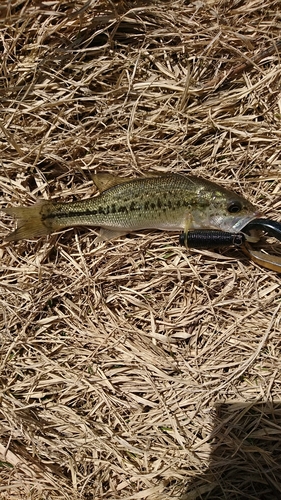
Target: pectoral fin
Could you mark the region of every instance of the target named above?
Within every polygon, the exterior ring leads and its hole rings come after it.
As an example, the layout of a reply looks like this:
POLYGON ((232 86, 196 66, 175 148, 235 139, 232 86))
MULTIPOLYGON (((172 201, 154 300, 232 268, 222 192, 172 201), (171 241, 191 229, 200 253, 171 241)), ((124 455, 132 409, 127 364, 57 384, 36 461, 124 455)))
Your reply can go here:
POLYGON ((188 233, 192 225, 192 217, 190 213, 189 212, 186 216, 184 230, 182 234, 180 236, 180 240, 179 240, 181 245, 186 246, 187 249, 188 247, 188 233))

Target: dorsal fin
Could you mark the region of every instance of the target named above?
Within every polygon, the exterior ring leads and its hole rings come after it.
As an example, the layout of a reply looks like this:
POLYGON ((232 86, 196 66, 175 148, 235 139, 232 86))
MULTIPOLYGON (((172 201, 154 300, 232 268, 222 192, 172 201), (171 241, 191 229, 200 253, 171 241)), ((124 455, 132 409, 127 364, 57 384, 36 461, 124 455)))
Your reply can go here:
POLYGON ((100 192, 102 192, 114 186, 128 182, 132 180, 133 179, 128 177, 126 178, 121 178, 108 173, 97 173, 92 175, 92 178, 94 183, 100 192))
MULTIPOLYGON (((126 183, 135 180, 140 179, 136 177, 129 177, 123 178, 109 173, 99 172, 91 176, 94 183, 100 192, 101 193, 106 190, 114 186, 126 183)), ((150 172, 142 178, 149 178, 162 177, 168 174, 162 172, 150 172)))

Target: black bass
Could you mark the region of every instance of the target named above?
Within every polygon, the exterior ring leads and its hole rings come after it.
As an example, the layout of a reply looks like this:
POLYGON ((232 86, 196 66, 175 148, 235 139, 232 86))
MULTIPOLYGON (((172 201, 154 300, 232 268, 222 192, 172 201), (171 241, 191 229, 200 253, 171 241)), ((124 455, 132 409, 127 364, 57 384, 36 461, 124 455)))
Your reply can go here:
POLYGON ((16 241, 22 239, 30 239, 49 234, 67 227, 80 226, 96 226, 101 228, 100 236, 96 239, 100 241, 107 240, 136 230, 149 229, 159 229, 169 231, 182 231, 187 232, 191 229, 209 228, 238 233, 251 221, 260 215, 253 205, 242 197, 210 181, 194 177, 173 173, 133 179, 118 178, 109 174, 100 173, 93 176, 93 180, 100 191, 99 195, 85 200, 66 203, 50 201, 41 201, 30 207, 13 207, 5 209, 4 212, 17 218, 19 227, 6 238, 10 241, 16 241))

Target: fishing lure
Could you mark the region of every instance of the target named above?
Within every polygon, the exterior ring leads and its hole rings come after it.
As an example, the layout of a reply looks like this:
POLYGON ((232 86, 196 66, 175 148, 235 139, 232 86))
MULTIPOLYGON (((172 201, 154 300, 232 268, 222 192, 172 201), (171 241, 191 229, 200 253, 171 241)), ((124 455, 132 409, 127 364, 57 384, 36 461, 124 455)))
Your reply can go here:
POLYGON ((253 249, 248 240, 254 230, 254 238, 257 239, 257 234, 261 235, 265 233, 269 236, 274 237, 281 242, 281 223, 268 219, 257 218, 250 222, 243 228, 243 232, 239 233, 232 233, 215 230, 196 230, 180 234, 179 241, 180 245, 192 248, 202 249, 207 248, 220 248, 233 246, 240 249, 254 262, 264 267, 281 273, 281 256, 267 254, 253 249))

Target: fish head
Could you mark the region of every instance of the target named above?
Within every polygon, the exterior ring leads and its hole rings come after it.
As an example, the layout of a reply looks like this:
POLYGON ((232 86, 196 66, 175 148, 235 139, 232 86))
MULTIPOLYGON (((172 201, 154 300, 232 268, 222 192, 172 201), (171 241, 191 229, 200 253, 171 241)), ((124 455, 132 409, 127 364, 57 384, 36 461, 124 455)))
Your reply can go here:
POLYGON ((201 193, 199 198, 203 199, 202 207, 205 202, 205 214, 203 214, 204 210, 201 210, 201 227, 207 227, 225 231, 228 232, 240 232, 249 222, 258 217, 260 217, 260 212, 247 200, 243 197, 222 187, 218 187, 217 185, 207 181, 201 193))

